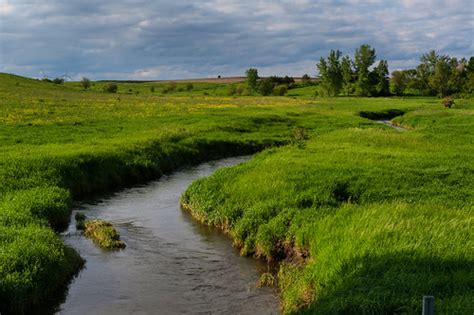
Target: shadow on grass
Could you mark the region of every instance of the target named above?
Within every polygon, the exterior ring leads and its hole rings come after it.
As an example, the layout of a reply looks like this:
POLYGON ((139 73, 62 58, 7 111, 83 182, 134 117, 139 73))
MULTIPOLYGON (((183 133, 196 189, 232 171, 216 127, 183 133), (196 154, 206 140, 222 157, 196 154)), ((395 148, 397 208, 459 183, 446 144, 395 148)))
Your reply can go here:
POLYGON ((369 256, 358 257, 343 263, 339 271, 333 276, 332 280, 320 286, 316 302, 308 308, 301 311, 301 314, 420 314, 422 310, 422 295, 433 295, 435 299, 436 314, 472 314, 474 310, 473 300, 474 294, 474 261, 464 260, 444 260, 437 257, 420 257, 414 252, 404 252, 377 257, 369 256))

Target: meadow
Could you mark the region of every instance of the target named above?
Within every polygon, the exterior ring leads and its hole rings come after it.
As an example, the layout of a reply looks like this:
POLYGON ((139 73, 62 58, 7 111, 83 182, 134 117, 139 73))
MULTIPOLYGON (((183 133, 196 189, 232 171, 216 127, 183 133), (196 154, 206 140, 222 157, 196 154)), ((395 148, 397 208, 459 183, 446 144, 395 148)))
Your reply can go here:
POLYGON ((178 84, 170 90, 169 83, 118 83, 118 93, 103 93, 104 82, 94 82, 90 90, 84 91, 77 82, 60 85, 0 73, 0 313, 25 312, 53 296, 82 267, 83 261, 74 250, 65 246, 56 234, 68 225, 71 201, 156 178, 180 167, 222 157, 260 152, 250 162, 220 171, 210 177, 197 181, 183 194, 182 204, 203 223, 220 227, 229 233, 244 254, 282 262, 278 277, 284 313, 415 313, 420 311, 422 294, 434 294, 439 312, 469 313, 469 301, 473 301, 474 265, 472 230, 473 210, 473 100, 459 100, 453 109, 444 109, 436 98, 315 98, 314 87, 290 90, 287 97, 229 96, 232 85, 209 83, 178 84), (360 111, 376 113, 393 109, 407 112, 393 120, 408 129, 404 133, 358 115, 360 111))

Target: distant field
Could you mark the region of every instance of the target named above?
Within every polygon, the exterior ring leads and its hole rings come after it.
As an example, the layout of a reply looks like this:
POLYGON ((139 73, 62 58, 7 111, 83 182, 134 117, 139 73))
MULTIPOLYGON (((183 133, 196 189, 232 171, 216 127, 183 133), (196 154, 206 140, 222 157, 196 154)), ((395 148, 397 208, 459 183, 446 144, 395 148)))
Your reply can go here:
POLYGON ((104 82, 94 82, 90 90, 84 91, 76 81, 58 85, 0 73, 0 312, 19 313, 39 304, 70 279, 82 263, 78 253, 63 245, 56 233, 67 224, 72 200, 155 178, 183 166, 221 157, 263 151, 243 165, 225 169, 194 183, 182 197, 182 202, 197 219, 226 230, 245 254, 283 262, 278 279, 284 313, 350 314, 421 313, 421 295, 432 294, 436 297, 438 313, 469 314, 473 312, 474 254, 473 226, 474 158, 474 103, 473 99, 457 100, 454 109, 444 109, 437 98, 317 98, 315 86, 291 89, 286 97, 270 97, 229 95, 230 87, 246 83, 180 81, 170 90, 170 82, 118 82, 118 93, 103 93, 104 82), (392 120, 408 130, 402 132, 360 116, 359 111, 379 112, 396 109, 406 113, 392 120))

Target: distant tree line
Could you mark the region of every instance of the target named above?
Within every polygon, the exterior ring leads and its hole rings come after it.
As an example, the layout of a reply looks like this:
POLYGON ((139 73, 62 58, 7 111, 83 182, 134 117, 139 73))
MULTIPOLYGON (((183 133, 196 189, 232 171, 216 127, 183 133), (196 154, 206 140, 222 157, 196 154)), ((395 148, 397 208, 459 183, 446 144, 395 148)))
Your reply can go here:
POLYGON ((404 95, 409 90, 421 95, 436 95, 442 97, 454 94, 472 94, 474 91, 474 56, 471 56, 468 61, 466 58, 457 59, 448 55, 439 55, 433 50, 423 55, 420 59, 421 63, 414 69, 396 71, 392 72, 392 81, 394 94, 399 95, 404 95))
MULTIPOLYGON (((293 77, 286 76, 282 77, 276 76, 272 76, 264 78, 260 78, 258 74, 258 70, 255 68, 250 68, 246 70, 246 74, 248 90, 248 94, 258 93, 264 96, 272 95, 281 96, 285 95, 289 89, 310 85, 314 83, 312 79, 306 74, 302 76, 300 83, 297 83, 293 77)), ((235 89, 231 89, 232 95, 237 94, 242 94, 243 90, 239 92, 237 88, 233 88, 235 89)))
MULTIPOLYGON (((391 94, 388 64, 386 60, 381 60, 374 66, 376 55, 375 49, 365 44, 356 49, 353 60, 349 55, 343 56, 339 50, 331 50, 326 58, 322 57, 317 65, 321 93, 327 96, 347 95, 368 96, 386 96, 391 94)), ((426 95, 436 95, 442 97, 450 95, 463 93, 470 94, 474 93, 474 57, 458 59, 447 55, 439 55, 435 51, 431 51, 420 58, 421 63, 414 69, 396 71, 392 72, 391 78, 393 94, 398 95, 404 95, 409 89, 413 94, 426 95)))

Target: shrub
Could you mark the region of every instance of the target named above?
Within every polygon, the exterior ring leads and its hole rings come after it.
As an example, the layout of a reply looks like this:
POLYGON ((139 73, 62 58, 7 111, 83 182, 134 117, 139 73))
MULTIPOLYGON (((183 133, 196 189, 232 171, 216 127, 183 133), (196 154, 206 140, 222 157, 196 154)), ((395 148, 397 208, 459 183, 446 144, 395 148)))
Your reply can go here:
POLYGON ((447 96, 442 99, 442 104, 447 108, 451 108, 455 103, 454 104, 454 100, 451 96, 447 96))
POLYGON ((230 84, 229 89, 227 93, 229 96, 232 96, 237 94, 237 89, 235 85, 231 85, 230 84))
POLYGON ((58 78, 55 78, 52 82, 52 83, 60 85, 64 84, 64 79, 62 78, 56 77, 58 78))
POLYGON ((91 86, 91 81, 86 77, 82 77, 81 82, 80 80, 80 85, 85 89, 89 89, 91 86))
POLYGON ((112 93, 116 93, 118 89, 118 87, 116 83, 111 82, 107 84, 103 88, 105 92, 112 93))
POLYGON ((299 141, 304 140, 310 139, 305 128, 301 127, 297 127, 293 129, 292 136, 293 140, 299 141))
POLYGON ((76 225, 76 229, 79 230, 83 230, 85 227, 85 221, 86 217, 85 214, 79 212, 75 214, 76 225))
POLYGON ((270 95, 273 91, 274 83, 273 85, 273 80, 269 78, 264 78, 260 83, 260 94, 264 96, 270 95))
POLYGON ((193 85, 192 83, 187 83, 186 86, 186 90, 188 91, 192 90, 194 86, 193 85))
POLYGON ((310 76, 308 74, 304 74, 301 79, 301 83, 304 85, 308 85, 312 83, 311 80, 310 76))
POLYGON ((278 85, 273 88, 273 94, 278 96, 282 96, 286 94, 288 90, 288 86, 284 84, 280 85, 278 85))

